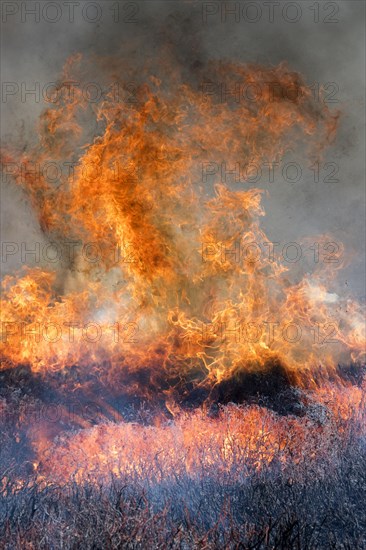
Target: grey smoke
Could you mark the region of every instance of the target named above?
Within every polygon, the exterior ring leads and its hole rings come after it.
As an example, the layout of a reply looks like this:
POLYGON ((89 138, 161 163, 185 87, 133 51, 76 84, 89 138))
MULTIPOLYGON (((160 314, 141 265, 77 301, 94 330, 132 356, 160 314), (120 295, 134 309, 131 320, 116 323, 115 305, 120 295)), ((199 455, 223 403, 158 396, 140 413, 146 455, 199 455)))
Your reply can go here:
MULTIPOLYGON (((300 240, 309 235, 329 232, 345 244, 345 249, 356 251, 351 266, 340 273, 340 287, 359 298, 365 295, 364 235, 365 229, 364 91, 365 87, 365 2, 343 0, 331 3, 339 7, 337 23, 313 22, 314 14, 309 7, 313 2, 301 1, 302 17, 298 22, 290 23, 280 14, 288 2, 279 1, 273 23, 264 14, 258 22, 238 21, 228 14, 226 23, 219 14, 209 15, 205 24, 201 15, 205 5, 216 6, 216 2, 172 1, 149 0, 144 2, 131 2, 139 7, 135 23, 127 23, 123 4, 119 23, 113 23, 111 8, 116 2, 103 1, 103 18, 97 23, 84 22, 80 12, 89 2, 79 2, 73 23, 68 22, 64 14, 59 22, 52 23, 42 20, 37 24, 29 18, 25 23, 15 16, 2 23, 2 42, 1 55, 3 83, 44 83, 56 81, 68 56, 77 52, 107 56, 115 53, 137 64, 147 55, 160 55, 162 45, 168 45, 178 63, 182 65, 188 78, 194 78, 192 66, 216 59, 273 65, 287 61, 290 68, 303 74, 307 82, 334 83, 339 87, 336 96, 339 102, 329 107, 341 109, 342 113, 337 139, 327 152, 325 161, 339 164, 339 183, 314 182, 309 171, 298 183, 290 184, 279 177, 271 184, 259 183, 270 191, 270 199, 264 198, 266 214, 263 224, 269 238, 283 243, 300 240)), ((24 194, 11 180, 2 184, 1 228, 3 241, 26 242, 47 242, 24 194)), ((23 103, 18 95, 1 102, 1 138, 4 144, 21 141, 25 144, 33 142, 37 118, 47 104, 30 100, 23 103)), ((2 264, 1 271, 6 274, 21 266, 15 261, 2 264)), ((306 166, 305 160, 297 150, 288 158, 306 166)), ((329 13, 320 1, 319 7, 321 19, 329 13)), ((250 5, 254 2, 239 2, 241 11, 250 5)), ((266 2, 259 2, 263 14, 267 13, 266 2)), ((57 2, 64 11, 64 2, 57 2)), ((13 2, 20 6, 23 2, 13 2)))

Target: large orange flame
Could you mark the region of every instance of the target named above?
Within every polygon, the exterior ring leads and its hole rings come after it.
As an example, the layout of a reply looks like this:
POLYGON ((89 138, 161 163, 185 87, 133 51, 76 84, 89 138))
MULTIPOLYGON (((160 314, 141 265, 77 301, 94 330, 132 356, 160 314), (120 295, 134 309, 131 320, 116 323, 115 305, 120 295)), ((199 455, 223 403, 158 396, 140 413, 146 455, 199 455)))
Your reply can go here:
MULTIPOLYGON (((337 295, 330 286, 336 270, 323 266, 293 285, 286 266, 267 257, 255 257, 251 244, 269 241, 260 226, 259 218, 264 215, 260 190, 221 182, 217 175, 209 183, 202 178, 202 165, 215 159, 232 167, 239 161, 249 172, 254 164, 271 163, 299 144, 308 148, 309 163, 319 156, 335 134, 338 116, 321 103, 316 103, 301 77, 283 65, 273 68, 216 62, 199 71, 192 83, 183 83, 183 77, 172 66, 153 76, 145 70, 135 73, 127 69, 117 83, 123 91, 134 78, 134 101, 128 102, 110 89, 98 104, 90 104, 80 92, 65 98, 64 93, 41 117, 39 144, 20 161, 24 163, 71 159, 79 161, 74 170, 61 178, 57 185, 31 173, 17 180, 28 192, 43 231, 56 243, 89 243, 89 258, 78 252, 56 271, 34 268, 4 279, 2 306, 3 330, 1 352, 7 364, 29 364, 34 372, 62 371, 73 365, 91 365, 113 382, 115 373, 136 370, 152 365, 173 382, 200 370, 199 384, 212 387, 238 372, 265 369, 274 362, 281 363, 294 383, 315 389, 329 378, 334 380, 337 361, 359 361, 364 348, 363 319, 360 306, 354 301, 337 295), (211 94, 203 94, 198 82, 225 82, 229 90, 241 83, 261 91, 253 97, 229 97, 225 102, 211 94), (248 252, 237 261, 231 259, 237 243, 248 252), (282 91, 296 90, 291 100, 282 91)), ((89 65, 77 55, 66 63, 62 82, 84 78, 89 65)), ((222 439, 218 446, 226 455, 233 451, 222 439)), ((166 391, 168 410, 176 408, 166 391)), ((16 155, 9 151, 4 154, 5 162, 16 155)), ((215 423, 206 428, 215 433, 215 423)), ((254 411, 251 425, 257 422, 254 411)))

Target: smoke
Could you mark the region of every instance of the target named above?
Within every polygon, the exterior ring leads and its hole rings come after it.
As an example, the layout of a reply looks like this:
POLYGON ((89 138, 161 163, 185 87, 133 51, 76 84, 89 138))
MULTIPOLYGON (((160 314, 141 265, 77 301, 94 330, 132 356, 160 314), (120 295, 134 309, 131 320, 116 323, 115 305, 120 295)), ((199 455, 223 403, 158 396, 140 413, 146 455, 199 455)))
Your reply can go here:
MULTIPOLYGON (((154 1, 149 2, 115 3, 111 2, 93 3, 101 8, 101 17, 94 23, 90 21, 99 14, 90 2, 79 2, 70 17, 70 7, 59 1, 60 20, 51 22, 56 16, 53 8, 43 11, 42 2, 13 2, 18 10, 13 16, 8 6, 3 6, 3 32, 2 75, 3 85, 1 138, 4 144, 13 143, 26 149, 34 143, 38 117, 48 105, 41 96, 38 102, 31 93, 22 98, 21 89, 30 90, 39 82, 42 91, 44 84, 57 81, 67 58, 79 52, 87 58, 113 56, 118 70, 120 61, 127 63, 137 72, 146 59, 152 60, 152 73, 159 70, 161 56, 168 52, 179 70, 183 81, 196 82, 201 69, 211 60, 227 60, 245 63, 259 63, 271 66, 286 61, 291 70, 300 72, 308 83, 314 83, 315 95, 318 87, 326 87, 329 108, 341 110, 340 124, 336 140, 323 159, 317 182, 314 171, 301 151, 289 151, 283 162, 295 162, 301 167, 302 175, 296 183, 283 176, 281 164, 270 183, 265 172, 256 186, 267 189, 271 195, 263 200, 266 213, 263 226, 270 240, 281 243, 298 242, 309 235, 330 234, 335 241, 344 243, 346 252, 353 253, 351 265, 342 272, 338 291, 353 294, 359 298, 364 295, 363 237, 364 233, 364 107, 363 102, 365 53, 360 46, 364 39, 364 4, 357 1, 335 1, 328 6, 299 2, 257 3, 257 8, 250 2, 226 2, 154 1), (23 4, 30 10, 40 5, 39 23, 32 14, 27 14, 23 4), (7 83, 15 83, 20 92, 8 95, 7 83)), ((2 242, 47 242, 23 192, 14 186, 11 176, 2 177, 2 242)), ((12 272, 23 263, 18 256, 2 263, 2 272, 12 272)), ((296 268, 301 271, 307 268, 302 262, 296 268)), ((223 159, 213 157, 212 162, 220 163, 223 159)), ((94 76, 99 74, 100 68, 96 66, 94 76)), ((100 81, 107 77, 100 72, 100 81)))

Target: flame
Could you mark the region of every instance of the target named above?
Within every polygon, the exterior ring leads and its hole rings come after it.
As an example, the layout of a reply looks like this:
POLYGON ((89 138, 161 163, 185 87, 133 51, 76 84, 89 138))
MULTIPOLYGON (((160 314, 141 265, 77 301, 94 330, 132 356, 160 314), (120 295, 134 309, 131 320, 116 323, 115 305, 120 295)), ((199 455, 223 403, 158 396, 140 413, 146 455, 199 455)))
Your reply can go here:
POLYGON ((60 482, 70 479, 81 481, 87 476, 90 481, 94 479, 106 479, 112 474, 159 481, 173 479, 185 474, 198 475, 212 471, 216 474, 229 474, 233 483, 251 471, 257 471, 269 465, 284 467, 289 464, 301 464, 304 460, 308 465, 332 455, 336 439, 342 444, 346 444, 351 418, 357 418, 363 434, 364 422, 364 395, 359 388, 351 388, 340 391, 327 392, 313 400, 314 415, 307 418, 280 417, 267 409, 254 406, 242 408, 233 404, 221 409, 217 418, 209 418, 199 410, 189 414, 182 413, 171 423, 152 426, 144 426, 134 423, 105 424, 65 436, 50 448, 42 450, 42 472, 49 479, 60 482), (243 468, 236 468, 239 463, 243 468))
MULTIPOLYGON (((259 225, 264 212, 261 202, 263 191, 245 184, 223 183, 216 172, 209 183, 202 178, 202 166, 215 160, 231 167, 239 162, 251 172, 251 166, 274 162, 288 151, 306 145, 309 161, 319 157, 335 135, 339 113, 331 113, 324 103, 316 103, 301 76, 282 64, 276 67, 213 62, 200 74, 201 82, 226 82, 229 89, 239 83, 256 85, 262 92, 254 98, 229 99, 223 103, 214 95, 205 95, 196 83, 188 84, 173 65, 151 75, 148 68, 135 73, 126 67, 121 68, 120 89, 126 89, 131 78, 135 78, 134 101, 128 103, 109 89, 98 104, 90 104, 78 90, 70 97, 63 95, 40 118, 39 143, 21 159, 22 163, 43 163, 50 159, 77 159, 77 167, 55 184, 30 171, 16 181, 27 191, 43 232, 55 243, 92 243, 88 258, 78 250, 57 269, 31 268, 3 279, 1 354, 6 365, 29 364, 34 373, 65 372, 75 364, 95 369, 106 383, 115 387, 122 373, 141 372, 149 365, 161 375, 150 378, 168 381, 164 388, 140 388, 132 381, 130 390, 163 392, 167 409, 178 419, 180 414, 173 390, 180 380, 192 380, 197 387, 212 388, 240 372, 266 371, 269 365, 281 363, 294 384, 314 390, 335 379, 338 361, 361 361, 364 353, 364 328, 361 306, 349 297, 339 296, 331 285, 337 269, 323 265, 299 282, 291 283, 288 265, 254 253, 255 243, 270 241, 259 225), (276 83, 276 90, 297 89, 300 93, 290 100, 280 93, 274 97, 268 83, 276 83), (237 244, 248 253, 233 261, 237 244)), ((197 414, 178 422, 174 430, 166 427, 143 428, 124 423, 114 426, 101 426, 75 438, 74 448, 82 447, 90 463, 112 461, 112 471, 117 467, 113 459, 124 460, 125 470, 135 454, 135 442, 147 463, 158 450, 153 443, 167 437, 164 453, 176 453, 169 463, 173 465, 182 451, 189 469, 201 460, 200 450, 207 435, 214 440, 212 449, 229 463, 234 447, 249 456, 260 440, 260 450, 255 452, 254 464, 272 460, 275 446, 285 446, 289 426, 300 433, 300 420, 285 421, 273 435, 264 425, 260 433, 257 428, 263 421, 263 411, 233 412, 237 424, 228 437, 221 421, 201 420, 197 414), (128 440, 129 454, 121 453, 122 442, 128 440), (106 459, 102 458, 106 441, 110 442, 106 459), (178 437, 179 452, 172 451, 178 437)), ((88 61, 78 55, 67 61, 61 81, 81 80, 91 69, 88 61)), ((4 163, 17 157, 15 152, 4 151, 4 163)), ((38 442, 40 454, 45 454, 47 444, 38 442)), ((206 462, 214 461, 209 452, 205 456, 206 462)))

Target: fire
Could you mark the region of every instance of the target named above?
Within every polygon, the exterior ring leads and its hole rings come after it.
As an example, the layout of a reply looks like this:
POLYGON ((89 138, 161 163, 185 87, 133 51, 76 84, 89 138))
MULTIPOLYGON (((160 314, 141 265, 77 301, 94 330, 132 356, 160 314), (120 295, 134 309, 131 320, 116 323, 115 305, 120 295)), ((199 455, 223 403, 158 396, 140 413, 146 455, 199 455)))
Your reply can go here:
MULTIPOLYGON (((106 465, 113 471, 139 468, 139 460, 155 468, 154 457, 163 452, 165 466, 174 470, 222 462, 228 470, 233 453, 241 453, 248 464, 269 463, 280 448, 284 458, 297 455, 290 441, 305 441, 314 427, 298 419, 273 420, 270 428, 263 409, 230 410, 227 417, 209 420, 196 414, 181 416, 177 387, 185 391, 205 389, 208 397, 215 387, 241 373, 266 372, 273 364, 281 364, 292 384, 319 392, 337 379, 337 362, 361 362, 364 351, 363 317, 360 304, 333 291, 334 264, 320 269, 293 284, 287 265, 259 254, 255 243, 270 241, 260 226, 263 190, 220 180, 219 174, 212 174, 211 182, 202 177, 202 166, 223 159, 229 168, 240 162, 250 176, 255 164, 272 163, 295 147, 306 147, 311 164, 335 136, 339 114, 316 102, 300 75, 283 66, 265 67, 213 62, 196 77, 203 82, 225 81, 231 90, 240 82, 258 91, 254 96, 223 101, 212 93, 204 93, 198 84, 188 84, 172 65, 151 76, 147 68, 138 74, 125 67, 120 70, 119 87, 126 90, 130 78, 135 80, 134 101, 127 102, 108 89, 100 103, 90 105, 80 93, 60 97, 40 118, 39 143, 20 160, 25 163, 77 158, 77 165, 55 185, 30 171, 17 181, 27 192, 43 231, 50 241, 68 248, 69 256, 58 269, 28 268, 22 273, 3 278, 1 354, 6 365, 29 365, 33 373, 44 375, 66 373, 75 365, 95 371, 104 385, 118 394, 120 383, 132 394, 158 394, 177 421, 171 426, 140 427, 127 422, 91 427, 59 443, 56 460, 45 439, 34 437, 34 446, 42 458, 35 469, 70 474, 75 470, 68 457, 76 453, 77 475, 84 471, 82 454, 91 471, 106 465), (75 243, 88 243, 87 254, 81 254, 75 243), (233 262, 237 243, 245 254, 233 262), (290 100, 283 90, 296 91, 290 100), (149 368, 147 384, 140 380, 149 368)), ((94 68, 77 55, 66 63, 61 81, 81 80, 94 68)), ((15 152, 6 151, 4 162, 18 157, 15 152)))
POLYGON ((61 481, 73 478, 80 481, 87 476, 91 479, 108 478, 111 474, 144 478, 157 481, 181 476, 185 474, 196 475, 212 470, 216 473, 230 474, 233 483, 247 472, 258 470, 266 466, 298 464, 304 461, 308 464, 333 454, 335 439, 347 441, 347 422, 358 417, 360 427, 364 424, 364 397, 360 389, 351 388, 336 392, 327 392, 320 396, 312 397, 314 410, 313 415, 307 418, 281 417, 260 407, 239 407, 232 404, 221 410, 216 418, 210 418, 200 410, 189 414, 182 412, 173 422, 146 427, 136 423, 104 424, 74 434, 62 436, 51 448, 44 448, 38 455, 42 457, 41 468, 51 480, 61 481), (242 463, 244 471, 233 467, 242 463))

